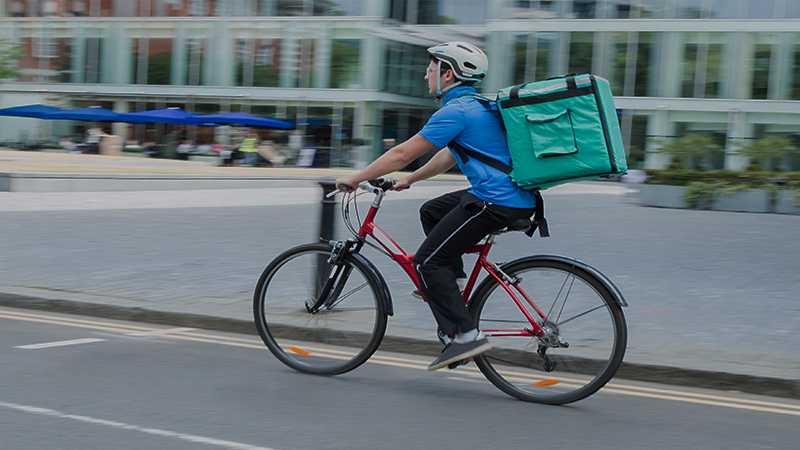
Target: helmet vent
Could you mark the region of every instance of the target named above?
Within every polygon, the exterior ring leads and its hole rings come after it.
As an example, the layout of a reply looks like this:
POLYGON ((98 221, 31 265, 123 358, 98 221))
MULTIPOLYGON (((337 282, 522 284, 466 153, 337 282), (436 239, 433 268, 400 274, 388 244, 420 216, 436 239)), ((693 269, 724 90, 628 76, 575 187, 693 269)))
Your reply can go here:
POLYGON ((472 70, 477 70, 477 66, 468 61, 463 62, 464 66, 472 70))
POLYGON ((459 44, 457 47, 465 50, 471 53, 474 53, 471 49, 465 46, 459 44))

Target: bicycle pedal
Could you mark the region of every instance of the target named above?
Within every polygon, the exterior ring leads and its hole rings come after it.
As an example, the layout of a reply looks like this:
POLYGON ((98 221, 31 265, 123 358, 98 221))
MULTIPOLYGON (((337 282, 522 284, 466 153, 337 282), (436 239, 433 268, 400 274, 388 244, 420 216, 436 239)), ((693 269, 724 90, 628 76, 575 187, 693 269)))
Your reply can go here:
POLYGON ((447 366, 449 370, 452 370, 462 365, 464 365, 468 364, 469 360, 470 359, 466 359, 452 363, 447 366))

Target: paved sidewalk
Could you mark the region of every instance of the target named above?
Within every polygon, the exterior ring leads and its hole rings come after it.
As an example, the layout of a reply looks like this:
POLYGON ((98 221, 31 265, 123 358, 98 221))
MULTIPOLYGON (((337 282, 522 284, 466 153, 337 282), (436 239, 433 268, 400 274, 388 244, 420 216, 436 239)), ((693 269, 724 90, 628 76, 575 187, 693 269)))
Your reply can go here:
MULTIPOLYGON (((520 233, 503 236, 492 257, 501 261, 528 254, 549 253, 575 257, 603 271, 619 286, 631 306, 625 310, 630 332, 626 366, 619 376, 800 398, 800 346, 796 345, 800 322, 800 216, 643 208, 622 201, 623 186, 613 183, 576 183, 548 190, 545 196, 553 237, 529 239, 520 233)), ((321 190, 313 178, 303 178, 293 183, 283 180, 265 188, 174 191, 94 192, 0 192, 0 306, 26 307, 253 333, 251 302, 252 289, 262 268, 279 252, 292 245, 314 240, 318 230, 321 190)), ((433 320, 427 306, 407 295, 412 285, 394 264, 375 252, 369 254, 389 282, 397 314, 389 320, 389 347, 398 336, 418 339, 420 353, 436 352, 433 320)), ((389 194, 378 223, 411 252, 422 238, 415 212, 424 199, 465 185, 452 177, 418 184, 408 192, 389 194)), ((345 237, 343 227, 337 225, 337 237, 345 237)))

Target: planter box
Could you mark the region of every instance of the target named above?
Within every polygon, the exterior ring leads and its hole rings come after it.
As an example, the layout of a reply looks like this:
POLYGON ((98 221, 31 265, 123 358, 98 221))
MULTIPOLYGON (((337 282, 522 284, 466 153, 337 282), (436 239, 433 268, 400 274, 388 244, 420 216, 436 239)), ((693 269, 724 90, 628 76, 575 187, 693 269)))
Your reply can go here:
POLYGON ((648 206, 670 208, 686 208, 683 196, 688 188, 685 186, 679 186, 648 184, 643 184, 641 187, 641 206, 648 206))
POLYGON ((777 192, 777 197, 775 207, 775 213, 800 215, 800 207, 795 205, 792 199, 793 191, 787 190, 781 190, 777 192))
MULTIPOLYGON (((703 201, 699 202, 697 209, 709 209, 723 211, 743 212, 766 213, 771 211, 770 200, 770 192, 766 190, 747 190, 725 195, 723 189, 717 190, 717 195, 713 204, 703 201)), ((683 197, 689 188, 685 186, 642 184, 641 189, 641 206, 648 206, 668 208, 688 208, 683 197)))
POLYGON ((770 212, 770 191, 758 189, 745 190, 731 194, 725 194, 723 189, 719 189, 711 209, 723 211, 763 213, 770 212))

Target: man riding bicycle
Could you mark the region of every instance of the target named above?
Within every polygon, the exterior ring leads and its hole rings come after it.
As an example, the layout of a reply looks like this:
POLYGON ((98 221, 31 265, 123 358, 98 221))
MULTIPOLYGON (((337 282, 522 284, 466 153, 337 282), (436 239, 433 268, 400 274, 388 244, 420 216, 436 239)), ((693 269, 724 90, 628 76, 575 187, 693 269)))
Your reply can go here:
POLYGON ((428 370, 436 370, 481 354, 491 349, 488 339, 477 330, 460 293, 459 280, 466 278, 463 266, 462 255, 489 233, 504 227, 515 220, 533 216, 535 204, 534 192, 519 188, 506 173, 475 158, 459 157, 458 148, 467 149, 508 165, 511 160, 500 115, 495 104, 478 99, 474 86, 484 78, 488 68, 488 59, 482 50, 467 42, 447 42, 428 49, 430 62, 425 76, 430 92, 442 106, 429 120, 419 133, 389 150, 357 174, 336 179, 336 186, 341 189, 346 185, 351 190, 361 182, 395 172, 434 149, 440 149, 427 163, 411 174, 397 178, 393 190, 406 189, 414 183, 441 174, 457 164, 470 183, 470 188, 442 195, 426 202, 419 210, 425 238, 413 260, 423 294, 447 343, 441 355, 428 366, 428 370))

